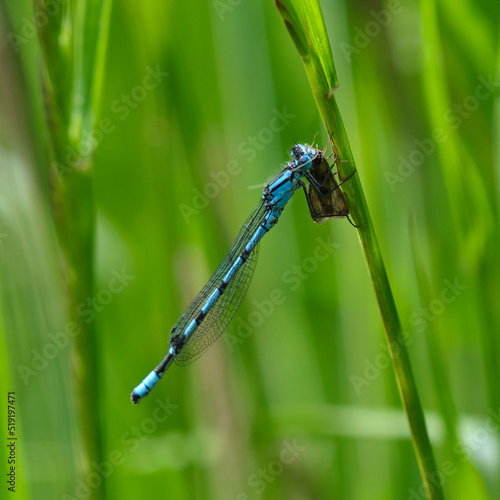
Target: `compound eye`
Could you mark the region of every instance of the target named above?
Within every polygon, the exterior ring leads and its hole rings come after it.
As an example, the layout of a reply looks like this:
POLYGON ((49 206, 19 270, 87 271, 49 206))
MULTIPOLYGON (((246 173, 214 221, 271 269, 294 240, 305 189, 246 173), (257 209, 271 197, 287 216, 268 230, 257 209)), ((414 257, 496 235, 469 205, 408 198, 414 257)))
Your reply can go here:
POLYGON ((299 144, 298 144, 293 147, 291 152, 291 156, 297 160, 304 154, 304 147, 299 144))

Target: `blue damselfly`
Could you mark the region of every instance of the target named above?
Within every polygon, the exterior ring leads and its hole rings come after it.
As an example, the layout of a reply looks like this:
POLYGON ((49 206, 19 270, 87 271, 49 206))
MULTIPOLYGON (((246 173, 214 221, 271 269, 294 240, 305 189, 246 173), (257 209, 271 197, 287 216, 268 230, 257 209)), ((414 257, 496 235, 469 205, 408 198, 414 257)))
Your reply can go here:
POLYGON ((272 180, 264 187, 262 198, 241 229, 226 256, 207 283, 175 324, 170 333, 168 353, 158 366, 133 390, 131 397, 133 404, 137 403, 149 393, 174 361, 183 367, 201 356, 220 335, 233 317, 248 289, 258 257, 258 245, 261 239, 277 222, 282 212, 296 190, 303 188, 312 218, 318 222, 334 217, 348 217, 349 213, 343 193, 337 188, 353 174, 339 183, 335 181, 331 168, 324 156, 324 151, 305 145, 297 144, 292 148, 291 155, 293 160, 272 180), (308 192, 304 178, 310 183, 308 192))

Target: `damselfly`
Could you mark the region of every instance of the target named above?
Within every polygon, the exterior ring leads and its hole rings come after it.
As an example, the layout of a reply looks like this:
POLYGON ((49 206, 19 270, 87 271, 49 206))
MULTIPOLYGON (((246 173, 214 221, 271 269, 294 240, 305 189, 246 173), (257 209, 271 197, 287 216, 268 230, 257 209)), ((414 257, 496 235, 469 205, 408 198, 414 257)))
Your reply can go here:
POLYGON ((296 144, 292 149, 291 154, 293 160, 264 188, 262 198, 241 229, 225 258, 218 267, 208 282, 178 320, 170 332, 168 353, 158 366, 134 389, 131 395, 132 402, 136 404, 149 393, 174 361, 181 366, 187 365, 203 354, 218 338, 233 317, 241 303, 248 289, 258 257, 258 245, 261 239, 277 222, 282 212, 296 190, 303 188, 312 217, 317 221, 334 217, 348 217, 349 212, 343 195, 338 187, 352 175, 337 184, 334 178, 323 151, 307 145, 296 144), (309 193, 306 187, 304 177, 309 183, 309 193))

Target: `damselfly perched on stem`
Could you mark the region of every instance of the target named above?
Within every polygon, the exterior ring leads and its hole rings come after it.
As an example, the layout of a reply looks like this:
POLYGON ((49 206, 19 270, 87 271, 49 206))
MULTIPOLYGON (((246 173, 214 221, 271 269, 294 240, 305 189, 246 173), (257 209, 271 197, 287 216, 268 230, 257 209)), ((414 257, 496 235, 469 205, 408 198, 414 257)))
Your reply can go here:
POLYGON ((297 144, 292 148, 291 155, 293 159, 278 175, 265 186, 261 200, 249 217, 238 234, 228 253, 207 283, 175 324, 170 333, 168 353, 158 366, 134 389, 131 395, 132 402, 136 404, 149 393, 174 361, 181 366, 187 365, 203 354, 221 334, 233 317, 247 292, 256 265, 258 254, 258 245, 263 236, 278 222, 280 216, 296 190, 302 188, 305 195, 312 218, 318 222, 334 217, 348 217, 349 213, 343 193, 337 188, 351 176, 339 183, 335 181, 332 169, 336 162, 330 167, 324 155, 324 151, 305 145, 297 144), (308 191, 304 179, 310 183, 308 191))

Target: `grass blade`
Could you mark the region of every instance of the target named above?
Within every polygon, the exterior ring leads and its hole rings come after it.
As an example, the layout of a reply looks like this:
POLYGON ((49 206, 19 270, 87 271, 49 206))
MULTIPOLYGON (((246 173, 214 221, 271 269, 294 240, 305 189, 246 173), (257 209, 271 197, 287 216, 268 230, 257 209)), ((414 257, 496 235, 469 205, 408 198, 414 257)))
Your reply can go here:
MULTIPOLYGON (((359 227, 358 232, 384 324, 400 393, 408 418, 417 460, 428 499, 443 499, 444 495, 441 489, 436 489, 429 482, 435 476, 437 469, 426 427, 423 412, 405 344, 405 338, 369 212, 358 175, 354 175, 351 182, 344 184, 346 194, 353 219, 359 227)), ((332 57, 328 38, 319 3, 315 0, 277 0, 276 4, 301 57, 319 110, 335 151, 339 158, 341 179, 347 177, 353 170, 355 165, 349 143, 334 95, 337 81, 333 63, 324 59, 332 57)))

